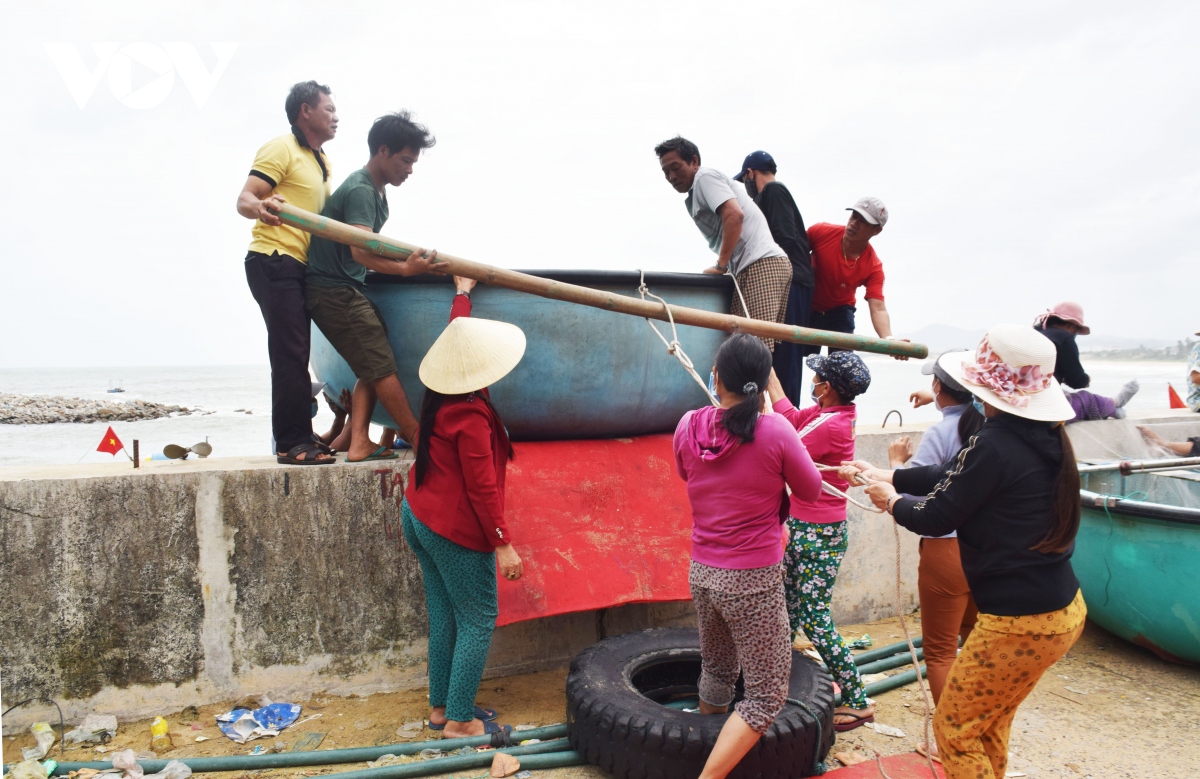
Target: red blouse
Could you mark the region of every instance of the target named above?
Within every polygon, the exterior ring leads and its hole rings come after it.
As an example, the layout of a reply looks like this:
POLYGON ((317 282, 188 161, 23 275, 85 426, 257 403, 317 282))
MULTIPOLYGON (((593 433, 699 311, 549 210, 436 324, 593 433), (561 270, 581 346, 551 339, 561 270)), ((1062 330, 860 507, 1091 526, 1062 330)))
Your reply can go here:
MULTIPOLYGON (((509 447, 507 434, 497 414, 484 399, 488 395, 486 388, 473 394, 447 396, 437 413, 428 445, 429 462, 421 488, 415 486, 415 473, 411 473, 405 495, 414 514, 435 533, 462 546, 481 552, 489 552, 512 541, 504 521, 504 486, 509 447)), ((456 296, 451 309, 451 320, 471 313, 470 299, 465 296, 456 296)))

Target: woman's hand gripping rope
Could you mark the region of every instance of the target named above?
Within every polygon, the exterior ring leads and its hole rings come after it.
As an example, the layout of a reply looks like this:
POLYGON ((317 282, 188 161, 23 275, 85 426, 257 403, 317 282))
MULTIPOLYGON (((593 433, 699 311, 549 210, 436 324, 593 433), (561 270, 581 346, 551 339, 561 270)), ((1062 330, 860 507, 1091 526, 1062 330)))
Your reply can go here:
MULTIPOLYGON (((845 463, 840 467, 831 466, 818 463, 814 463, 815 467, 820 471, 837 473, 852 485, 868 484, 873 481, 864 475, 870 464, 862 461, 857 461, 853 463, 845 463), (857 467, 860 463, 867 468, 857 467)), ((833 486, 826 481, 822 480, 822 489, 828 494, 843 498, 863 510, 873 513, 886 513, 885 509, 863 503, 859 501, 833 486)))

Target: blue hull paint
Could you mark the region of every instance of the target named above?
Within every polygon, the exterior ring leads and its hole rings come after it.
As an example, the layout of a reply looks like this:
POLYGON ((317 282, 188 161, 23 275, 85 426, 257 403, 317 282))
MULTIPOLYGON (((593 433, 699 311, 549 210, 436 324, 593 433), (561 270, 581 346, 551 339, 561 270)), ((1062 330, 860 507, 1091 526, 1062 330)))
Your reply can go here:
MULTIPOLYGON (((475 316, 512 322, 524 330, 529 345, 518 368, 491 388, 493 401, 515 440, 610 438, 673 431, 684 412, 706 404, 705 394, 641 318, 480 284, 472 294, 475 316)), ((429 277, 404 278, 371 276, 366 294, 383 313, 402 383, 417 414, 425 390, 416 375, 420 361, 447 324, 454 289, 448 279, 429 277)), ((689 274, 646 274, 650 290, 674 305, 728 313, 733 288, 727 278, 689 274)), ((314 325, 311 360, 319 380, 327 383, 331 397, 354 386, 354 374, 314 325)), ((627 272, 535 271, 536 275, 635 297, 639 275, 627 272)), ((703 328, 678 326, 679 340, 702 376, 706 378, 717 349, 727 334, 703 328)), ((395 426, 380 404, 372 417, 377 425, 395 426)), ((655 322, 669 339, 669 324, 655 322)))

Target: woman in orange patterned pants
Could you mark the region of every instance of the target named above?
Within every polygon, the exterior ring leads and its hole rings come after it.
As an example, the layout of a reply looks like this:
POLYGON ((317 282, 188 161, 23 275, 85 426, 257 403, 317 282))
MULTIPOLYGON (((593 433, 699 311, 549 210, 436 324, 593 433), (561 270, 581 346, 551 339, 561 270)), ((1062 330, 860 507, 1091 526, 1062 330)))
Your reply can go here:
POLYGON ((872 482, 867 491, 877 506, 891 513, 899 525, 926 536, 942 536, 957 530, 963 571, 979 611, 978 621, 952 666, 932 721, 941 760, 949 779, 992 779, 1005 775, 1009 734, 1015 711, 1047 669, 1066 654, 1081 633, 1087 611, 1070 562, 1080 518, 1079 477, 1074 454, 1063 423, 1074 414, 1054 377, 1055 345, 1034 330, 1003 324, 989 331, 973 357, 951 352, 938 358, 938 365, 974 396, 987 420, 949 466, 935 465, 880 472, 861 462, 842 470, 849 481, 860 471, 872 482))
POLYGON ((953 665, 935 714, 934 733, 942 761, 950 777, 1004 777, 1010 729, 1017 708, 1047 669, 1064 656, 1082 632, 1087 610, 1080 592, 1066 609, 1031 616, 1009 617, 981 614, 965 645, 953 665))

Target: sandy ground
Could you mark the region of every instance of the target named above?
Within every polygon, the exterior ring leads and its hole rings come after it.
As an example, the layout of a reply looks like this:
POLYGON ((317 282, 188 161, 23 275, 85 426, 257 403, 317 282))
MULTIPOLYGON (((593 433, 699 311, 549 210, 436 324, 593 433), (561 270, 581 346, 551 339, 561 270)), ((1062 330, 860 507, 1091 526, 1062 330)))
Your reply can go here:
MULTIPOLYGON (((1200 773, 1200 670, 1167 663, 1089 623, 1079 643, 1042 680, 1018 713, 1010 746, 1009 776, 1048 779, 1088 777, 1110 779, 1183 779, 1200 773)), ((178 713, 167 716, 175 748, 158 757, 246 754, 258 745, 285 749, 308 733, 325 733, 320 749, 391 744, 403 741, 396 733, 399 726, 428 716, 423 690, 342 699, 316 694, 304 704, 301 720, 317 713, 321 716, 293 727, 275 738, 238 745, 223 737, 213 719, 233 703, 200 707, 196 723, 178 713)), ((502 723, 544 725, 563 721, 565 669, 486 681, 477 696, 480 704, 500 709, 502 723)), ((904 730, 905 738, 884 736, 863 728, 840 735, 834 751, 856 751, 868 756, 911 751, 922 738, 923 708, 916 684, 878 696, 876 721, 904 730)), ((150 756, 149 720, 121 724, 117 736, 104 754, 89 748, 73 748, 60 758, 57 743, 50 756, 69 761, 104 760, 115 750, 129 748, 150 756)), ((333 767, 216 774, 217 779, 266 779, 300 777, 364 768, 365 763, 333 767)), ((848 638, 870 632, 876 647, 903 639, 896 619, 843 628, 848 638)), ((607 775, 592 766, 537 772, 548 779, 598 779, 607 775)), ((3 738, 4 761, 20 760, 20 749, 34 742, 29 733, 3 738)), ((480 777, 484 768, 445 776, 480 777)), ((438 735, 427 729, 410 741, 433 739, 438 735)), ((919 633, 919 621, 909 627, 919 633)))

